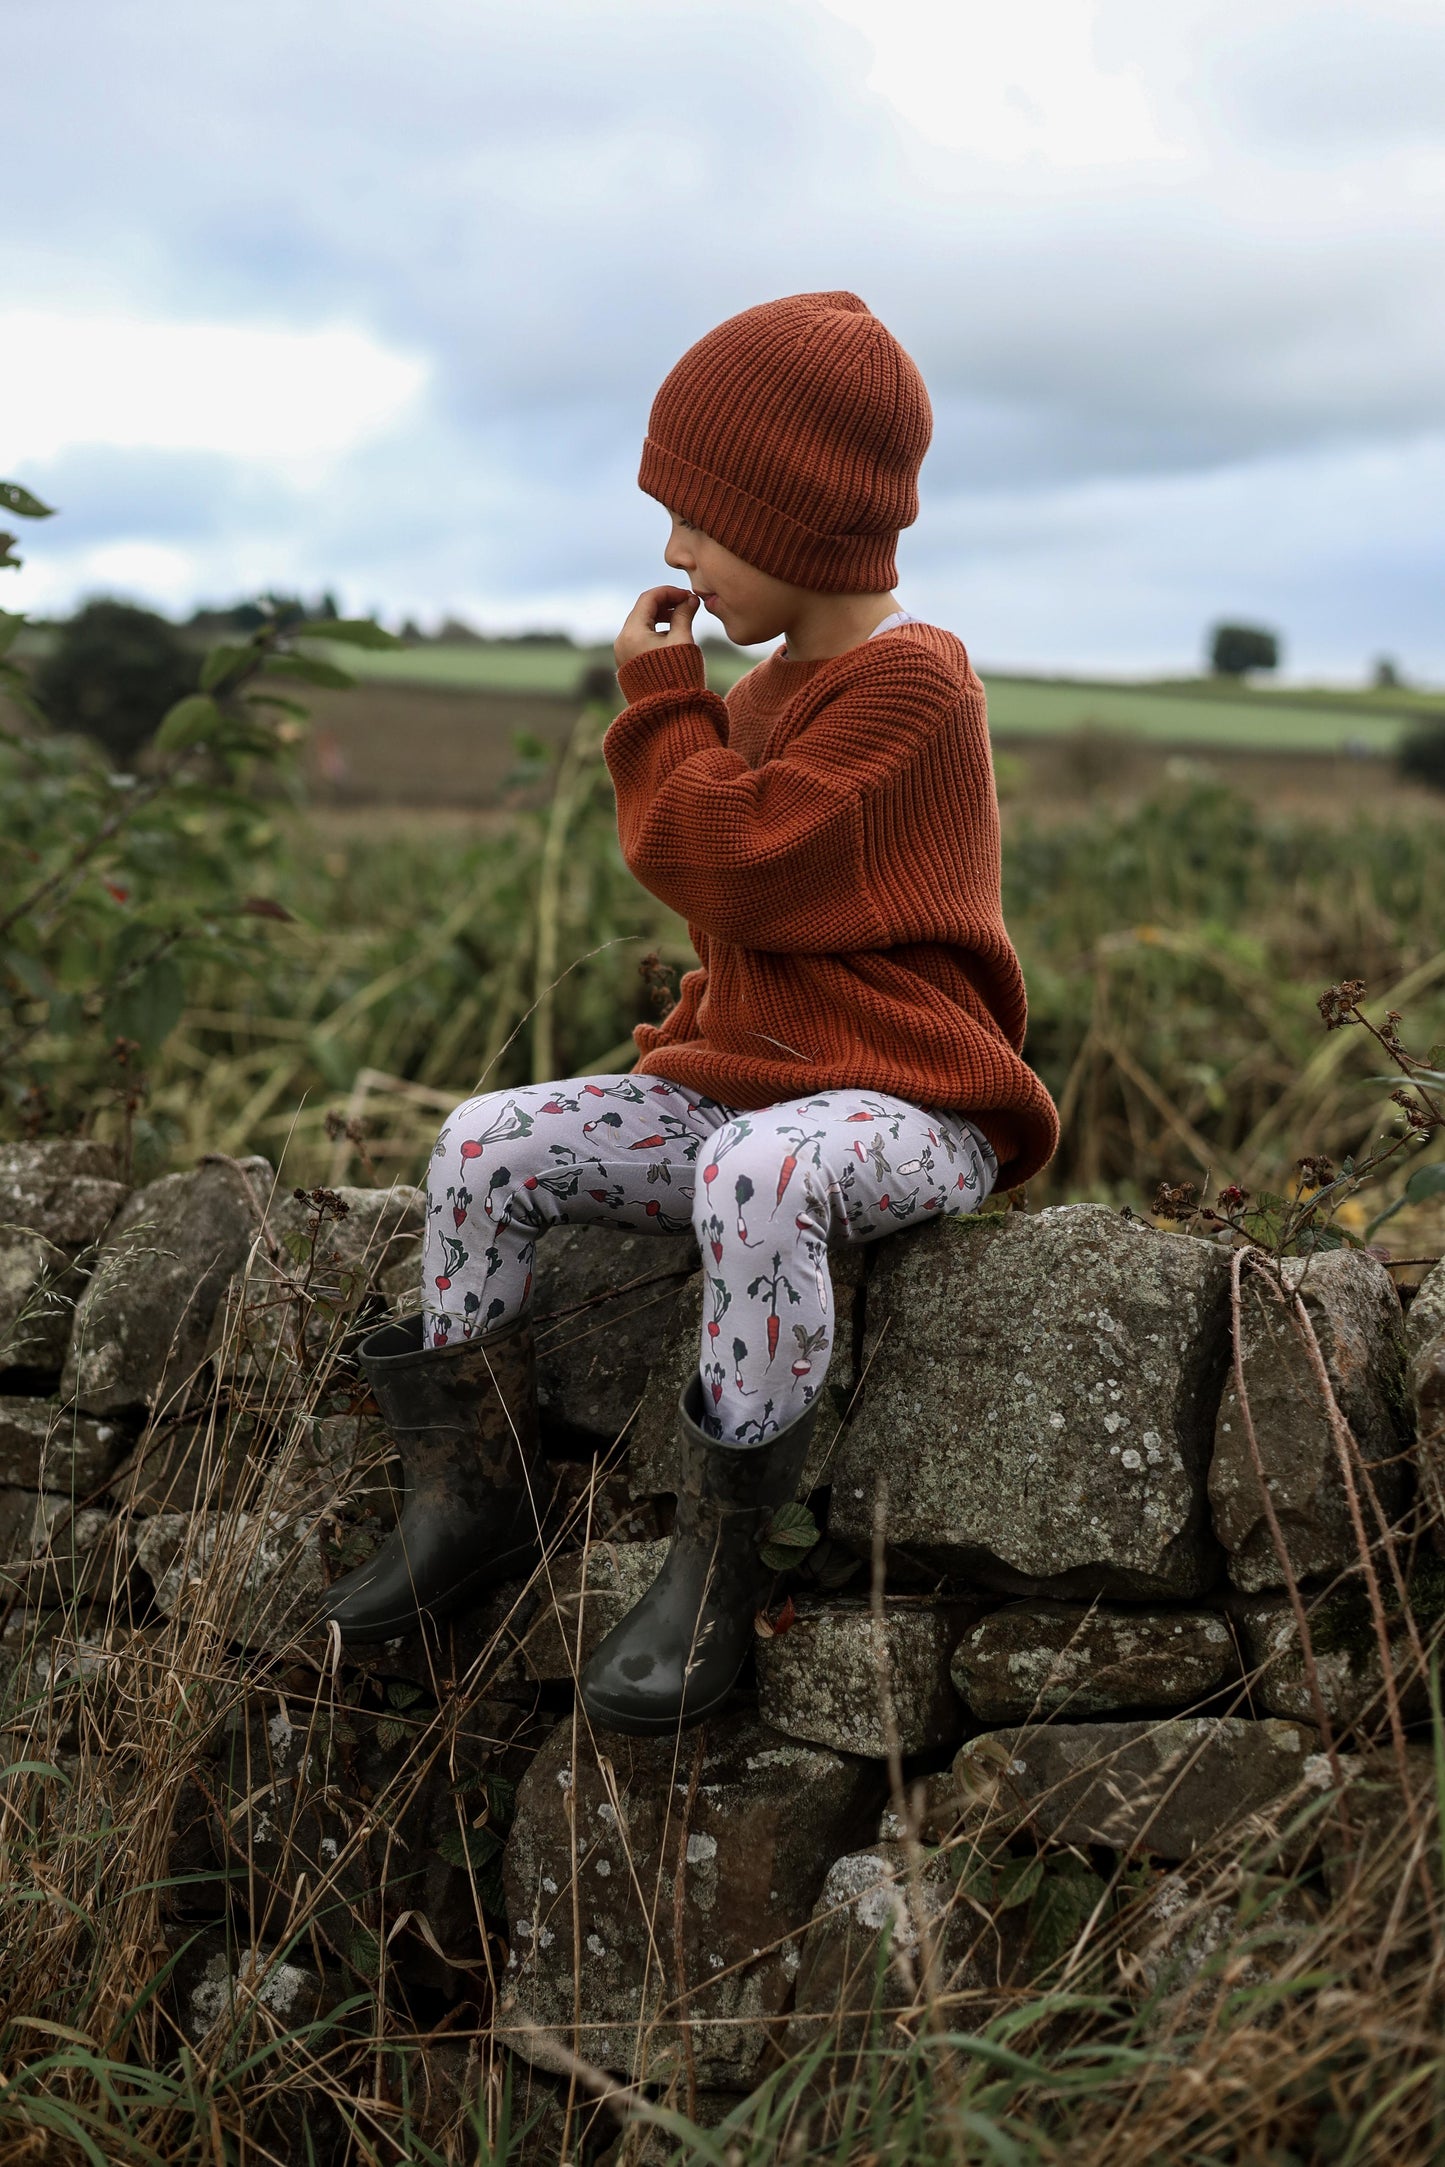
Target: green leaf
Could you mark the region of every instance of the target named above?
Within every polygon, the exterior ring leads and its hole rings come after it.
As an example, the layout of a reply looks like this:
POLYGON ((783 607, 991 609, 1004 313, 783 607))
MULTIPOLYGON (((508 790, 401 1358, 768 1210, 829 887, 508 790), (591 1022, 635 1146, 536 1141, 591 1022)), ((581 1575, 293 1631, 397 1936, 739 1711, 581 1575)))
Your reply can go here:
POLYGON ((249 645, 220 644, 208 650, 202 665, 199 681, 201 692, 208 692, 239 671, 242 667, 257 662, 257 650, 249 645))
POLYGON ((354 1969, 367 1978, 374 1978, 380 1973, 381 1947, 379 1938, 375 1931, 364 1926, 358 1926, 351 1936, 347 1952, 348 1958, 354 1969))
POLYGON ((0 611, 0 655, 6 654, 26 621, 24 613, 0 611))
POLYGON ((1410 1204, 1418 1204, 1438 1195, 1445 1194, 1445 1163, 1438 1162, 1427 1166, 1419 1166, 1414 1169, 1405 1185, 1404 1198, 1410 1204))
POLYGON ((396 1717, 385 1717, 378 1720, 375 1733, 378 1744, 388 1750, 400 1743, 406 1734, 408 1727, 404 1721, 396 1717))
POLYGON ((820 1532, 810 1509, 800 1502, 790 1501, 778 1506, 766 1530, 765 1539, 768 1543, 799 1551, 812 1548, 819 1539, 820 1532))
POLYGON ((180 751, 216 737, 223 727, 222 718, 215 702, 202 693, 186 696, 169 709, 156 732, 155 743, 160 752, 180 751))
POLYGON ((438 1854, 448 1863, 458 1868, 471 1867, 475 1869, 483 1867, 503 1849, 502 1839, 490 1826, 477 1829, 451 1829, 438 1841, 438 1854))
POLYGON ((47 506, 22 486, 16 483, 0 481, 0 509, 28 518, 46 518, 54 515, 54 508, 47 506))
POLYGON ((254 692, 242 696, 242 705, 248 708, 277 710, 294 719, 305 722, 310 720, 310 711, 304 704, 276 693, 254 692))
POLYGON ((1075 1947, 1106 1886, 1098 1875, 1068 1860, 1043 1874, 1034 1895, 1028 1920, 1031 1943, 1040 1968, 1045 1969, 1067 1956, 1075 1947))
POLYGON ((1000 1867, 996 1879, 994 1900, 1001 1909, 1009 1909, 1032 1900, 1042 1882, 1044 1867, 1042 1855, 1022 1860, 1009 1859, 1000 1867))
POLYGON ((760 1539, 760 1557, 769 1570, 780 1571, 795 1567, 815 1547, 820 1538, 820 1531, 809 1509, 801 1503, 790 1501, 778 1507, 760 1539))
POLYGON ((333 689, 351 689, 356 681, 350 673, 331 664, 305 655, 272 655, 265 664, 265 673, 269 676, 274 674, 293 677, 316 686, 333 689))
POLYGON ((289 637, 324 639, 364 649, 391 650, 403 648, 405 641, 385 630, 370 619, 337 619, 311 621, 293 628, 289 637))
POLYGON ((386 1686, 386 1699, 395 1708, 404 1709, 413 1705, 422 1695, 422 1688, 410 1680, 394 1679, 386 1686))
POLYGON ((162 955, 137 978, 117 988, 106 1003, 104 1014, 107 1032, 136 1040, 148 1054, 158 1049, 179 1021, 185 1005, 186 991, 183 974, 172 956, 162 955))
POLYGON ((514 1781, 498 1774, 488 1774, 485 1779, 485 1788, 490 1819, 497 1826, 509 1825, 515 1811, 516 1785, 514 1781))

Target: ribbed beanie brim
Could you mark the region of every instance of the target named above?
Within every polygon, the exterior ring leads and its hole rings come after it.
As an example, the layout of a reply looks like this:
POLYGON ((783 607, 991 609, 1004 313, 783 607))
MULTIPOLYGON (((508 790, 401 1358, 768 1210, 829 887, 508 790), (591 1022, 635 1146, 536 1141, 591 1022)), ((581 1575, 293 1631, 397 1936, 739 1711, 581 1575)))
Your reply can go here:
POLYGON ((923 379, 911 358, 856 294, 839 291, 793 295, 751 308, 726 320, 689 348, 664 380, 652 405, 638 478, 642 489, 748 563, 792 584, 824 592, 885 592, 897 583, 896 535, 918 517, 917 472, 932 435, 932 413, 923 379))

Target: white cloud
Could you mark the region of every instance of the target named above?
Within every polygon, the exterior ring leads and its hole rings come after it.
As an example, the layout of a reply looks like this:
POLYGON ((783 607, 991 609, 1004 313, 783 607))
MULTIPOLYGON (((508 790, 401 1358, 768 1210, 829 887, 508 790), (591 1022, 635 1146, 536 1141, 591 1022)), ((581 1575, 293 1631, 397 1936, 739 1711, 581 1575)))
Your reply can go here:
POLYGON ((1179 154, 1160 130, 1145 83, 1134 69, 1101 67, 1094 40, 1098 7, 1085 0, 1013 0, 1004 8, 989 0, 888 0, 821 0, 828 11, 864 33, 873 48, 868 86, 888 101, 906 123, 929 142, 979 160, 1009 164, 1028 159, 1063 168, 1128 164, 1179 154))
POLYGON ((397 424, 415 403, 431 371, 425 359, 390 351, 365 332, 349 325, 303 330, 238 323, 208 323, 11 308, 0 312, 0 465, 13 472, 81 445, 220 453, 238 459, 325 465, 397 424))
POLYGON ((332 584, 351 606, 517 623, 530 611, 595 632, 663 570, 657 512, 634 487, 651 393, 684 346, 725 316, 775 294, 846 285, 877 310, 923 367, 938 423, 901 561, 914 596, 992 660, 1195 659, 1207 616, 1231 603, 1279 615, 1295 663, 1325 667, 1392 646, 1417 670, 1445 671, 1439 530, 1423 494, 1444 440, 1445 8, 1429 0, 805 0, 528 0, 445 0, 408 12, 389 0, 68 2, 18 11, 7 25, 9 216, 0 235, 0 379, 24 370, 25 400, 0 390, 0 455, 66 515, 27 536, 28 569, 0 600, 54 608, 111 569, 169 601, 184 558, 195 595, 332 584), (52 325, 35 352, 17 312, 52 325))

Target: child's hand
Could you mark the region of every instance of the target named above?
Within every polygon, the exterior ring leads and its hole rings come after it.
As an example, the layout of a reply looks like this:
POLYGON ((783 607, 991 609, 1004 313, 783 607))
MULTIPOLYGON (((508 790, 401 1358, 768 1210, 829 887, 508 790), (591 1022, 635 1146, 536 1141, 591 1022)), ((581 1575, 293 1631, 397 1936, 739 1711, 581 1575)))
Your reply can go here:
POLYGON ((644 592, 627 618, 614 644, 614 657, 618 668, 640 654, 660 648, 693 645, 691 629, 701 597, 690 590, 672 586, 658 586, 644 592), (664 633, 654 630, 657 621, 668 620, 668 628, 664 633))

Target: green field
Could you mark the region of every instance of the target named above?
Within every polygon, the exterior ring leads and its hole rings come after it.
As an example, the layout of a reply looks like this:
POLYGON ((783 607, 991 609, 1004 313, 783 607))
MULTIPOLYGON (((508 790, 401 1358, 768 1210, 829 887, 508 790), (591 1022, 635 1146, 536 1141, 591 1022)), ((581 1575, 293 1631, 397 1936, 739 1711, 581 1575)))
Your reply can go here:
MULTIPOLYGON (((1204 678, 1139 684, 985 673, 994 737, 1051 735, 1091 727, 1162 742, 1280 751, 1332 752, 1353 746, 1388 754, 1412 716, 1445 709, 1445 695, 1397 692, 1243 688, 1204 678)), ((570 648, 501 642, 482 645, 426 645, 384 655, 349 652, 336 658, 368 681, 454 690, 567 695, 589 665, 612 663, 610 647, 570 648)), ((738 654, 708 654, 709 683, 724 692, 759 658, 738 654)))

